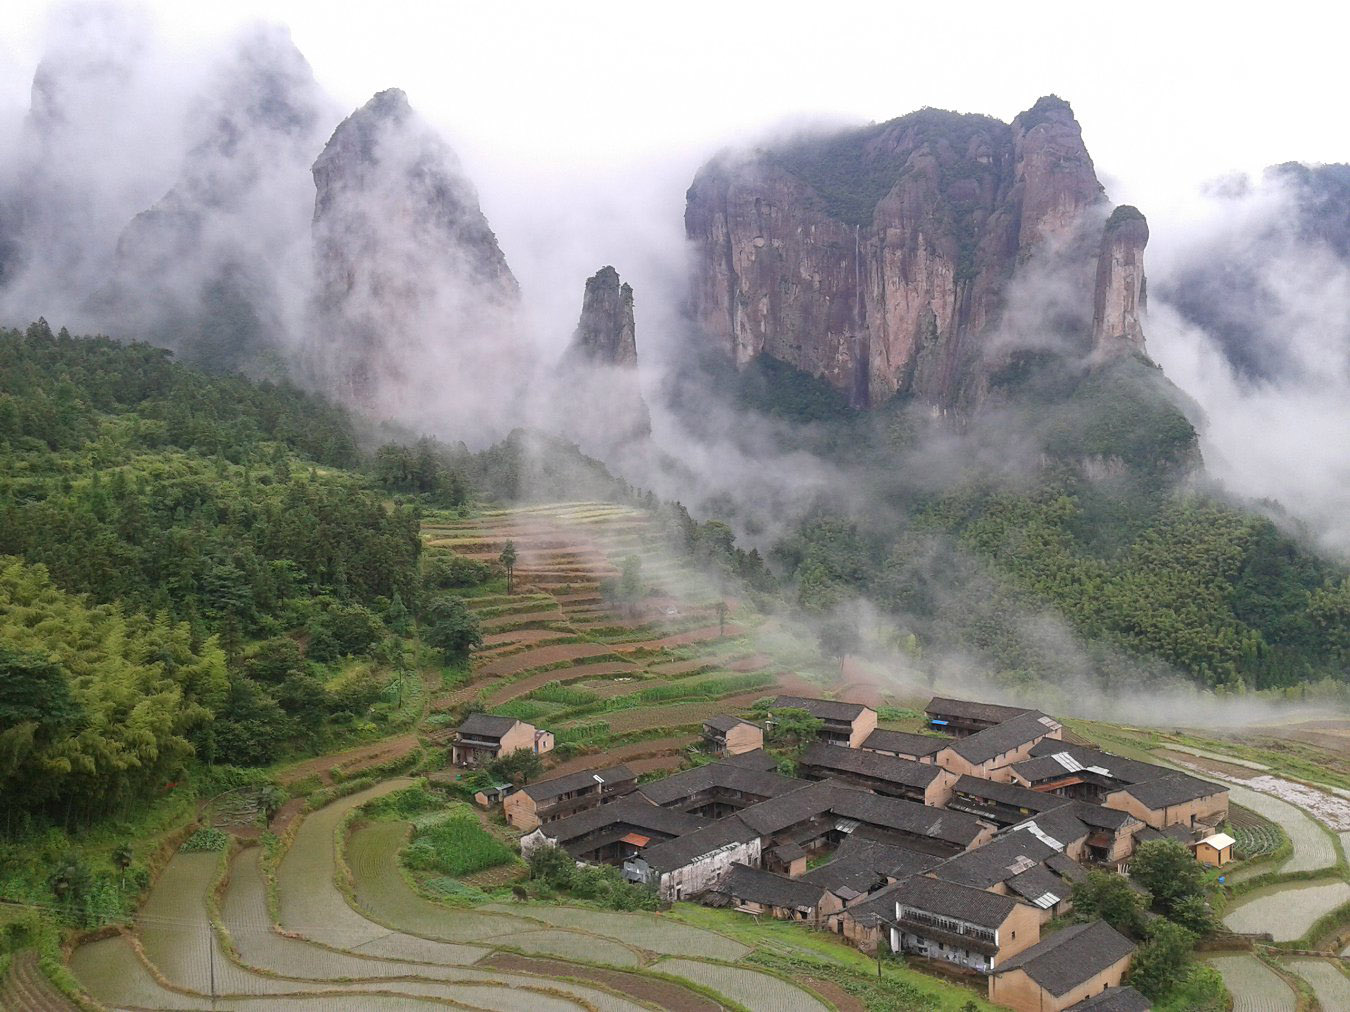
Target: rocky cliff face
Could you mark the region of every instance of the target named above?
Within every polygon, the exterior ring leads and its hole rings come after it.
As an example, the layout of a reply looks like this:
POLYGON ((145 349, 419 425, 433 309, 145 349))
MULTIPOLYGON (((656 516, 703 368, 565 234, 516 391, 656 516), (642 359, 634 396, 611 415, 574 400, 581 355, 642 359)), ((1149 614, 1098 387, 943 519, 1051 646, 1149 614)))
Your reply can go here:
POLYGON ((114 256, 112 275, 88 302, 88 313, 109 333, 175 348, 186 360, 225 370, 255 367, 265 355, 282 351, 288 306, 308 281, 303 269, 308 247, 309 162, 322 140, 321 129, 333 112, 286 30, 263 25, 241 36, 196 107, 197 138, 185 157, 175 185, 150 208, 137 215, 123 231, 114 256))
POLYGON ((564 408, 557 424, 588 451, 608 458, 617 449, 651 435, 650 414, 641 392, 637 370, 633 290, 612 266, 605 266, 586 281, 580 319, 559 371, 562 389, 554 400, 564 408))
POLYGON ((697 248, 691 307, 698 323, 741 364, 765 354, 826 380, 859 407, 879 403, 899 393, 947 408, 978 402, 1004 349, 993 340, 1013 279, 1033 266, 1069 274, 1080 304, 1070 338, 1083 353, 1141 346, 1138 289, 1131 301, 1125 293, 1143 273, 1133 227, 1108 240, 1102 231, 1108 205, 1068 103, 1049 96, 1008 124, 986 117, 925 110, 884 124, 711 162, 698 173, 687 195, 686 232, 697 248), (1106 275, 1101 340, 1093 325, 1098 261, 1104 254, 1121 259, 1106 275))
POLYGON ((507 388, 520 365, 513 355, 519 289, 455 154, 411 108, 403 91, 383 90, 339 125, 313 166, 315 193, 312 233, 315 263, 317 324, 308 357, 324 385, 340 396, 352 396, 369 408, 399 415, 462 395, 478 400, 499 381, 507 388))

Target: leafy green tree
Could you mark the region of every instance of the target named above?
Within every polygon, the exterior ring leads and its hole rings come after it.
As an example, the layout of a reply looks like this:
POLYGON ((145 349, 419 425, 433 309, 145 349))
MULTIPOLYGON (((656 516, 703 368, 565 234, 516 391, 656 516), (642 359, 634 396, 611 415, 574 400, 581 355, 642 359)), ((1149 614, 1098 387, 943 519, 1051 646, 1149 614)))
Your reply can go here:
POLYGON ((422 637, 425 642, 442 650, 446 663, 456 663, 465 659, 482 644, 482 635, 478 620, 461 598, 442 596, 433 600, 426 613, 422 628, 422 637))
POLYGON ((502 551, 499 556, 499 562, 504 568, 507 579, 507 594, 511 595, 513 591, 513 585, 514 569, 518 559, 517 551, 513 540, 507 540, 502 551))
POLYGON ((824 726, 824 722, 803 709, 798 708, 784 707, 769 712, 767 722, 767 738, 772 744, 789 747, 801 748, 815 741, 824 726))
POLYGON ((1083 879, 1073 885, 1072 900, 1075 917, 1081 920, 1103 920, 1121 933, 1134 938, 1142 937, 1145 921, 1148 897, 1135 889, 1125 877, 1110 872, 1092 871, 1083 879))
POLYGON ((1150 999, 1161 1000, 1185 981, 1192 965, 1191 955, 1196 939, 1192 932, 1164 918, 1157 918, 1150 923, 1148 940, 1136 951, 1129 974, 1129 983, 1150 999))
POLYGON ((860 644, 860 637, 855 625, 847 620, 837 619, 827 622, 821 629, 818 639, 819 647, 822 655, 838 662, 842 668, 843 662, 847 655, 857 650, 860 644))
POLYGON ((1132 876, 1151 893, 1153 909, 1164 916, 1176 920, 1181 920, 1176 916, 1178 909, 1194 922, 1198 915, 1199 907, 1206 906, 1206 885, 1204 869, 1186 846, 1174 840, 1164 839, 1149 841, 1139 846, 1131 860, 1130 871, 1132 876))
POLYGON ((526 784, 540 776, 543 771, 542 758, 530 749, 519 749, 505 755, 500 756, 488 764, 486 768, 490 776, 498 783, 506 782, 518 785, 526 784))

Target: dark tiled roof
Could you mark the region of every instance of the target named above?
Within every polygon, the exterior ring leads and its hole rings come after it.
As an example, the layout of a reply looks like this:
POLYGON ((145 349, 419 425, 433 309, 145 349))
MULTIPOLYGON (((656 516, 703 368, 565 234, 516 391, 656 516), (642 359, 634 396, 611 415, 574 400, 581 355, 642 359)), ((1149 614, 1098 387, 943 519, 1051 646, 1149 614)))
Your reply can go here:
POLYGON ((922 757, 932 755, 951 742, 950 738, 939 736, 881 729, 877 729, 871 733, 860 747, 865 750, 891 752, 922 757))
POLYGON ((977 925, 993 929, 1001 925, 1019 904, 1018 900, 986 891, 922 876, 916 876, 899 883, 892 898, 903 905, 916 908, 933 914, 955 918, 977 925))
POLYGON ((676 836, 692 832, 707 824, 707 820, 688 815, 673 809, 661 808, 636 795, 631 794, 618 800, 548 824, 541 829, 544 835, 563 844, 598 831, 607 826, 628 825, 641 829, 648 829, 666 836, 676 836))
POLYGON ((742 724, 753 727, 758 728, 756 724, 738 717, 730 715, 717 715, 703 721, 703 725, 725 733, 742 724))
POLYGON ((1072 806, 1064 806, 1032 817, 1010 827, 1009 833, 1027 832, 1042 839, 1052 839, 1057 842, 1059 850, 1073 841, 1085 839, 1091 828, 1075 815, 1072 806))
POLYGON ((1002 722, 1022 714, 1029 712, 1028 708, 973 701, 960 700, 935 696, 930 701, 925 709, 925 713, 961 717, 981 721, 1002 722))
POLYGON ((821 785, 831 785, 825 796, 825 803, 834 815, 867 823, 874 826, 925 837, 966 848, 985 831, 987 825, 974 816, 928 806, 915 802, 865 792, 843 786, 834 781, 821 781, 821 785))
POLYGON ((1168 775, 1171 771, 1167 768, 1110 754, 1099 750, 1071 744, 1058 740, 1044 740, 1031 748, 1032 757, 1047 757, 1065 753, 1084 768, 1096 767, 1113 779, 1128 783, 1151 780, 1168 775))
POLYGON ((832 860, 806 873, 801 879, 815 883, 833 892, 846 888, 860 894, 867 892, 884 877, 900 879, 929 870, 940 863, 940 859, 928 854, 849 835, 839 846, 832 860))
POLYGON ((777 760, 761 748, 757 748, 740 754, 723 756, 718 761, 723 764, 735 765, 763 771, 775 771, 778 767, 777 760))
POLYGON ((831 803, 830 794, 841 786, 833 781, 818 781, 808 783, 773 798, 745 808, 736 815, 762 836, 770 835, 829 811, 831 803))
POLYGON ((1007 880, 1007 886, 1010 892, 1043 909, 1049 909, 1061 901, 1068 898, 1071 892, 1071 885, 1067 884, 1042 864, 1038 864, 1024 872, 1007 880))
POLYGON ((1133 987, 1124 986, 1110 988, 1070 1007, 1066 1012, 1148 1012, 1152 1007, 1151 1002, 1133 987))
POLYGON ((1085 879, 1089 873, 1088 869, 1063 853, 1056 853, 1045 860, 1046 866, 1070 885, 1085 879))
POLYGON ((1067 798, 1041 793, 1020 786, 962 774, 953 785, 954 792, 1014 807, 1026 809, 1031 812, 1042 812, 1072 804, 1067 798))
POLYGON ((1129 813, 1082 801, 1074 801, 1071 809, 1074 816, 1090 827, 1117 832, 1131 824, 1141 825, 1140 820, 1129 813))
POLYGON ((1225 792, 1229 788, 1180 773, 1174 773, 1163 778, 1129 785, 1120 789, 1151 810, 1157 810, 1225 792))
POLYGON ((852 722, 865 710, 870 708, 860 704, 806 697, 779 695, 771 703, 771 709, 793 708, 805 710, 815 717, 826 720, 852 722))
POLYGON ((516 718, 491 715, 479 712, 468 716, 458 729, 460 734, 472 736, 500 737, 510 731, 513 726, 518 722, 516 718))
POLYGON ((749 842, 758 838, 759 834, 733 815, 645 849, 641 856, 653 868, 660 872, 669 872, 689 865, 705 855, 732 844, 749 842))
POLYGON ((550 800, 571 792, 596 785, 601 786, 635 779, 634 775, 624 764, 608 769, 583 771, 548 780, 540 781, 522 788, 523 792, 537 802, 550 800))
POLYGON ((1192 843, 1195 834, 1184 824, 1173 824, 1160 831, 1148 826, 1142 828, 1134 835, 1137 844, 1159 840, 1168 839, 1188 845, 1192 843))
POLYGON ((876 753, 817 742, 807 748, 800 759, 801 765, 860 776, 897 785, 925 789, 944 772, 940 767, 876 753))
POLYGON ((1059 723, 1035 710, 1024 712, 1001 723, 954 742, 950 747, 960 756, 972 764, 981 764, 1044 736, 1060 728, 1059 723))
POLYGON ((1134 951, 1134 944, 1101 920, 1064 928, 994 968, 996 974, 1020 968, 1037 984, 1054 996, 1061 996, 1087 981, 1134 951))
POLYGON ((986 890, 1036 866, 1057 851, 1030 833, 1013 833, 998 838, 981 847, 950 859, 932 873, 943 880, 986 890))
POLYGON ((1051 755, 1042 755, 1013 764, 1010 768, 1031 783, 1035 783, 1077 775, 1081 771, 1070 768, 1074 763, 1067 766, 1051 755))
POLYGON ((770 906, 810 909, 818 907, 825 891, 824 887, 798 879, 794 879, 753 868, 741 863, 735 863, 715 890, 739 900, 754 902, 770 906))
POLYGON ((905 879, 883 887, 867 899, 845 908, 844 915, 853 919, 859 924, 869 928, 876 927, 879 923, 894 921, 895 911, 895 896, 905 879))
POLYGON ((668 777, 644 784, 639 791, 655 803, 663 805, 707 791, 720 788, 765 797, 776 797, 806 785, 806 781, 785 777, 773 772, 758 770, 747 765, 721 762, 714 762, 673 774, 668 777))

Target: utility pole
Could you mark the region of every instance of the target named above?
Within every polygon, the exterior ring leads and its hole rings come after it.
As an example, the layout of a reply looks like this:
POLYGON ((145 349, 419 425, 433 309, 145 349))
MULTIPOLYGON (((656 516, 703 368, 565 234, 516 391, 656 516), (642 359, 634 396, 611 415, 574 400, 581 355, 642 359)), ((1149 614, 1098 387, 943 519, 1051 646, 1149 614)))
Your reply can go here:
POLYGON ((213 929, 209 922, 205 925, 207 940, 209 970, 211 1007, 214 1011, 216 1007, 216 989, 214 965, 214 941, 212 933, 213 929))

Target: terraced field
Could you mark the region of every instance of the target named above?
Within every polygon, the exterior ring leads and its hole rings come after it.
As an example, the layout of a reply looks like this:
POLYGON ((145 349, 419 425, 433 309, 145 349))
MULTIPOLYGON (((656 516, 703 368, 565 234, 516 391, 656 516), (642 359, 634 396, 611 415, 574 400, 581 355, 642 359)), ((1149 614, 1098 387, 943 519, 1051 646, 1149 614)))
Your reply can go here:
POLYGON ((1350 1009, 1350 979, 1332 960, 1301 958, 1289 960, 1287 966, 1311 985, 1324 1012, 1343 1009, 1350 1009))
POLYGON ((75 1012, 76 1007, 48 981, 40 968, 36 951, 29 949, 15 954, 0 986, 0 1009, 21 1009, 30 1012, 75 1012))
MULTIPOLYGON (((433 700, 433 710, 455 714, 469 702, 552 729, 560 742, 574 741, 595 758, 590 762, 566 761, 568 770, 604 765, 614 757, 615 738, 659 730, 694 731, 705 717, 745 709, 751 702, 778 691, 802 691, 800 676, 774 673, 773 656, 756 646, 762 619, 742 602, 728 599, 666 547, 664 535, 645 512, 604 503, 566 503, 487 512, 472 519, 424 527, 426 543, 480 562, 494 563, 508 540, 516 547, 515 593, 468 598, 485 631, 484 647, 475 655, 469 680, 433 700), (606 600, 602 586, 619 576, 628 558, 638 559, 642 594, 625 604, 606 600), (655 689, 660 698, 641 697, 655 689)), ((689 739, 673 732, 663 747, 674 757, 689 739)), ((442 730, 433 740, 441 745, 448 734, 442 730)))
POLYGON ((1248 788, 1230 784, 1230 800, 1278 824, 1290 838, 1293 846, 1293 853, 1290 859, 1279 868, 1282 872, 1311 871, 1336 865, 1336 853, 1329 836, 1312 818, 1292 804, 1248 788))
POLYGON ((828 1007, 819 999, 803 989, 772 975, 740 967, 673 958, 659 961, 654 967, 664 972, 690 980, 750 1008, 770 1008, 784 1012, 829 1012, 828 1007))
POLYGON ((1233 999, 1233 1012, 1296 1012, 1298 1004, 1295 992, 1273 971, 1253 955, 1221 955, 1210 957, 1207 961, 1219 971, 1233 999))
POLYGON ((1232 930, 1241 933, 1270 933, 1276 942, 1291 941, 1301 938, 1320 917, 1350 901, 1350 884, 1334 878, 1335 880, 1288 883, 1259 889, 1242 897, 1224 916, 1223 923, 1232 930))

